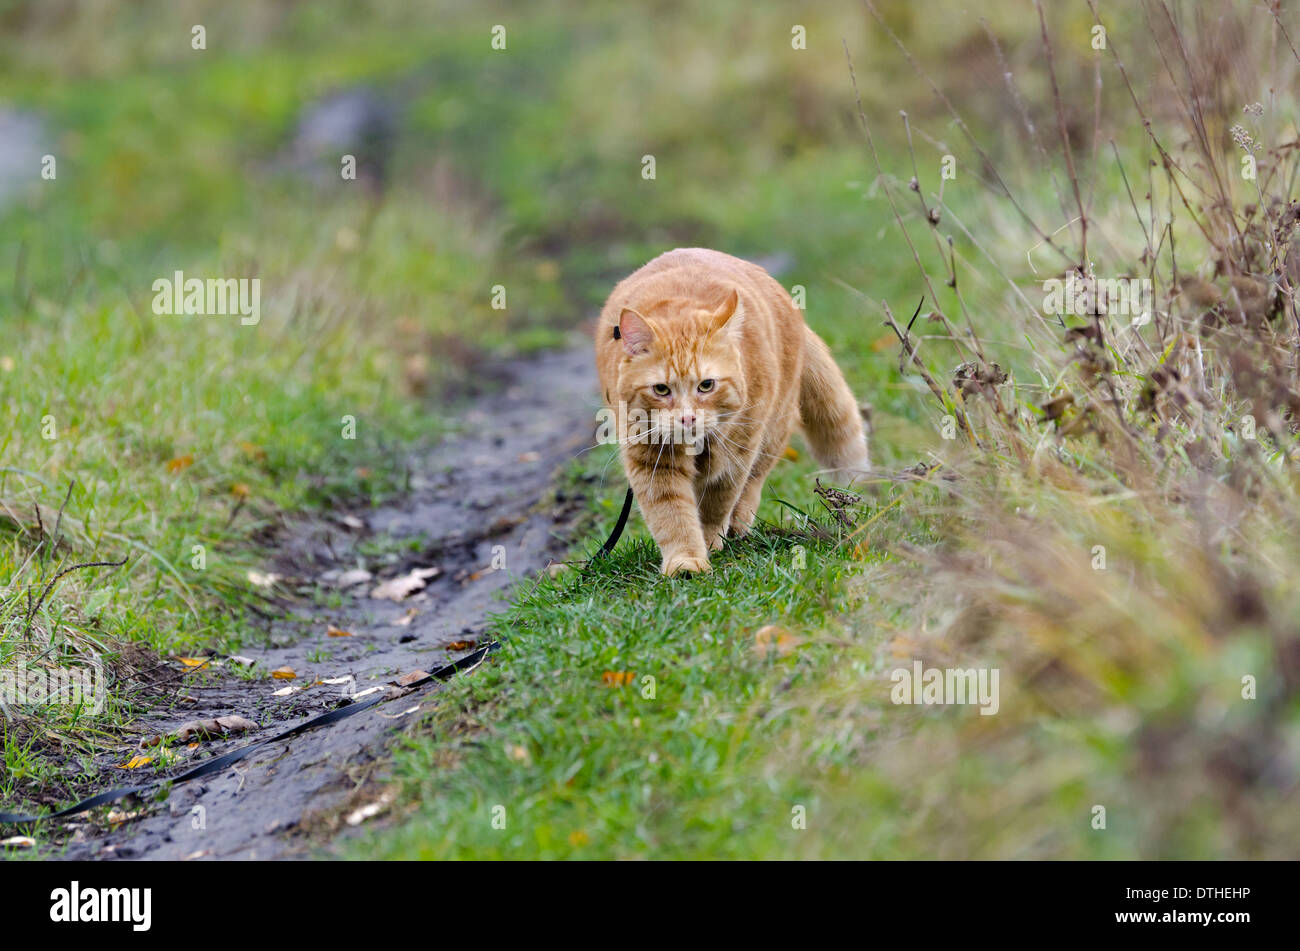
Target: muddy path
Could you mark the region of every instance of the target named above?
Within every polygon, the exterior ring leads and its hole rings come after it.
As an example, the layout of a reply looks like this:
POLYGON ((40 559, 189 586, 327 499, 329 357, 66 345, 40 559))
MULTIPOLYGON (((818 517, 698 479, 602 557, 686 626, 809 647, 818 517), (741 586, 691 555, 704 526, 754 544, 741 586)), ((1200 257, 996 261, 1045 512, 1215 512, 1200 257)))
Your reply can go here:
MULTIPOLYGON (((201 752, 216 754, 282 731, 340 703, 341 695, 376 688, 413 671, 431 671, 473 651, 504 592, 562 556, 576 503, 554 498, 555 472, 591 441, 596 393, 590 350, 580 348, 503 366, 503 388, 474 400, 461 413, 457 430, 432 451, 411 460, 411 493, 387 506, 294 522, 267 558, 281 585, 324 588, 330 596, 294 605, 293 616, 274 623, 262 649, 245 648, 240 656, 256 662, 254 679, 234 675, 235 662, 225 659, 221 669, 187 683, 184 702, 173 701, 140 724, 145 733, 165 734, 188 720, 237 714, 258 723, 258 729, 234 738, 203 743, 201 752), (426 587, 397 602, 372 596, 384 581, 438 569, 426 587), (292 680, 269 680, 266 673, 286 666, 298 675, 292 680), (330 626, 351 636, 329 636, 330 626), (274 693, 307 685, 283 697, 274 693)), ((377 788, 365 786, 383 772, 386 748, 402 725, 438 700, 436 683, 326 727, 269 745, 220 774, 174 787, 165 802, 121 806, 132 817, 104 833, 88 823, 73 829, 66 857, 76 859, 264 859, 306 857, 318 851, 363 799, 378 799, 377 788)), ((180 747, 182 757, 200 754, 180 747)))

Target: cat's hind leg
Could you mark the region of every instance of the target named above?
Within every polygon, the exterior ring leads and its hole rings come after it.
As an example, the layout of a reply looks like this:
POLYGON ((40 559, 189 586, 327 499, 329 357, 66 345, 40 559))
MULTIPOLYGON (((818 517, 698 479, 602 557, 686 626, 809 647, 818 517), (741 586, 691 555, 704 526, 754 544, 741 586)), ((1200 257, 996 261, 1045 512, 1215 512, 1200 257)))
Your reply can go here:
POLYGON ((730 516, 730 535, 741 537, 749 533, 755 520, 764 483, 778 457, 770 452, 765 452, 758 456, 740 491, 730 516))
POLYGON ((732 513, 745 486, 744 477, 725 476, 720 480, 702 487, 699 492, 700 503, 699 508, 700 521, 706 544, 714 551, 722 548, 731 523, 732 513))

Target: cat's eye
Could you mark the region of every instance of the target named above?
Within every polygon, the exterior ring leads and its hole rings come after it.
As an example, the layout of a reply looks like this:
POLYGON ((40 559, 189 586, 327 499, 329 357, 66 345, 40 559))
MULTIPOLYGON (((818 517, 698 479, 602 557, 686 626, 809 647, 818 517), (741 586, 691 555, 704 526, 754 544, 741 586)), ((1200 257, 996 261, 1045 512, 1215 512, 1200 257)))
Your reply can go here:
POLYGON ((698 385, 698 390, 701 392, 708 392, 714 389, 715 385, 715 381, 712 379, 704 379, 698 385))
POLYGON ((660 383, 653 386, 653 390, 656 395, 663 396, 670 395, 671 389, 666 383, 660 383))

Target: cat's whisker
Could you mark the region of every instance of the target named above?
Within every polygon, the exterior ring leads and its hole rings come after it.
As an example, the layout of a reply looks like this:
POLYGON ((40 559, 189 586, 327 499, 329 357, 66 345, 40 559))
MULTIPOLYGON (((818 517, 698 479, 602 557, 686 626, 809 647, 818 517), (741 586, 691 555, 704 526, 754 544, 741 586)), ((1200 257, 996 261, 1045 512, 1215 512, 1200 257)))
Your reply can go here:
MULTIPOLYGON (((725 435, 720 432, 715 431, 713 435, 742 451, 745 451, 745 447, 740 445, 729 439, 725 435)), ((777 459, 784 458, 784 453, 768 453, 761 450, 757 450, 754 456, 765 456, 769 458, 777 459)))

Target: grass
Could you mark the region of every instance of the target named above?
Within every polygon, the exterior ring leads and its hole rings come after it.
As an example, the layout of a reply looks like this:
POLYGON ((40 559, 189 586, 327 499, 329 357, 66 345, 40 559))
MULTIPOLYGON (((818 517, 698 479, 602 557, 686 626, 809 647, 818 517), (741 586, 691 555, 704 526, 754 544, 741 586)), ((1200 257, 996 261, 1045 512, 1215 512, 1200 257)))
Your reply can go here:
MULTIPOLYGON (((779 711, 781 693, 813 676, 835 653, 830 642, 802 644, 797 656, 783 639, 755 644, 755 625, 773 623, 811 631, 835 626, 834 615, 852 604, 846 593, 852 567, 831 554, 831 546, 789 529, 762 533, 718 556, 710 579, 660 581, 656 549, 645 537, 624 544, 613 557, 541 582, 512 605, 498 623, 505 649, 483 671, 448 688, 432 726, 440 742, 415 742, 400 755, 401 772, 425 804, 380 845, 379 856, 409 858, 503 858, 527 856, 736 857, 788 849, 795 835, 789 823, 791 804, 807 800, 808 783, 789 776, 754 785, 751 775, 788 726, 779 711)), ((376 854, 368 843, 357 854, 376 854)))
MULTIPOLYGON (((349 854, 400 858, 541 857, 1166 858, 1293 857, 1300 834, 1290 804, 1300 778, 1294 743, 1300 723, 1290 569, 1295 563, 1295 318, 1281 254, 1260 253, 1286 241, 1291 159, 1263 144, 1295 134, 1289 104, 1270 99, 1254 146, 1272 173, 1259 190, 1206 170, 1237 167, 1228 111, 1212 112, 1205 101, 1250 102, 1270 85, 1260 74, 1218 84, 1214 73, 1193 73, 1194 103, 1083 179, 1066 162, 1031 173, 1014 161, 986 179, 1012 182, 1022 205, 980 214, 975 235, 928 254, 924 218, 906 210, 895 221, 919 246, 919 285, 940 289, 983 253, 975 292, 937 291, 935 329, 909 337, 917 386, 938 398, 931 420, 956 420, 950 440, 931 442, 928 478, 886 482, 852 511, 848 537, 808 549, 806 570, 796 571, 788 533, 774 528, 718 557, 715 575, 683 581, 655 578, 653 553, 642 538, 579 582, 546 580, 517 600, 495 625, 507 650, 477 677, 459 684, 397 756, 398 811, 386 827, 350 847, 349 854), (1041 247, 1052 233, 1055 254, 1089 278, 1143 274, 1153 287, 1153 323, 1143 331, 1097 305, 1064 322, 1020 306, 1056 268, 1027 281, 1009 247, 1041 247), (971 706, 907 707, 892 702, 893 671, 918 662, 929 668, 997 669, 1002 689, 998 715, 983 717, 971 706), (1165 149, 1167 173, 1147 179, 1149 217, 1123 209, 1121 170, 1165 149), (1084 253, 1085 228, 1039 229, 1044 180, 1056 182, 1065 214, 1077 193, 1096 257, 1084 253), (978 290, 999 284, 1025 288, 1000 300, 978 290), (1179 195, 1195 190, 1202 198, 1175 210, 1179 195), (1267 416, 1266 436, 1242 428, 1267 416)), ((1182 46, 1196 65, 1258 48, 1268 24, 1249 17, 1147 25, 1166 51, 1182 46)), ((784 517, 776 499, 807 500, 807 464, 779 469, 764 511, 784 517)), ((893 162, 878 169, 904 209, 916 207, 893 162)), ((838 353, 864 354, 862 335, 849 334, 838 353)), ((1143 92, 1185 79, 1153 73, 1143 92)), ((951 221, 962 214, 921 187, 951 221)), ((606 524, 616 498, 600 498, 606 524)))
MULTIPOLYGON (((842 200, 856 142, 822 118, 804 130, 794 155, 777 140, 742 144, 733 133, 759 114, 736 70, 698 62, 675 75, 679 89, 649 84, 661 65, 639 55, 634 74, 616 54, 637 49, 644 20, 626 20, 616 5, 592 11, 586 30, 573 33, 571 11, 557 4, 512 17, 510 52, 493 59, 481 11, 429 10, 414 18, 394 4, 374 3, 362 27, 343 30, 325 7, 269 16, 252 3, 208 15, 209 47, 190 48, 190 15, 167 4, 122 16, 78 15, 21 4, 9 10, 0 98, 42 117, 58 177, 30 183, 3 214, 6 336, 0 347, 0 398, 13 422, 0 439, 0 575, 13 610, 70 564, 127 559, 121 569, 86 569, 63 576, 35 621, 43 638, 98 638, 111 657, 126 657, 117 644, 144 644, 161 653, 238 649, 258 597, 246 574, 260 564, 257 543, 285 510, 362 502, 395 491, 405 448, 440 432, 439 408, 481 352, 518 352, 557 343, 588 315, 613 278, 679 238, 768 254, 775 229, 806 283, 846 271, 858 212, 842 200), (299 111, 334 88, 360 83, 389 92, 404 108, 405 126, 391 161, 390 187, 379 200, 352 183, 313 187, 283 168, 299 111), (177 269, 192 275, 257 276, 262 283, 262 321, 251 327, 229 318, 155 317, 151 282, 177 269), (648 131, 586 95, 593 76, 613 68, 653 89, 661 125, 649 137, 665 153, 660 180, 639 179, 648 131), (781 185, 727 196, 711 185, 741 166, 781 185), (701 81, 721 95, 670 121, 669 100, 701 81), (58 549, 49 533, 58 506, 65 508, 58 549), (509 290, 504 311, 490 305, 497 284, 509 290), (722 123, 712 136, 696 134, 709 115, 722 123), (357 419, 356 440, 343 439, 345 416, 357 419)), ((767 10, 763 20, 780 40, 752 60, 773 88, 791 76, 808 85, 825 67, 813 57, 787 57, 783 16, 767 10)), ((828 283, 810 300, 810 312, 830 328, 849 292, 828 283)), ((34 654, 24 617, 2 628, 6 656, 34 654)), ((5 742, 26 749, 44 725, 29 715, 6 723, 5 742)), ((726 31, 748 15, 739 5, 725 14, 703 13, 694 26, 726 31)), ((41 793, 37 774, 9 773, 9 797, 41 793)), ((132 716, 120 703, 102 725, 120 730, 132 716)), ((669 48, 692 30, 683 22, 661 38, 669 48)))

